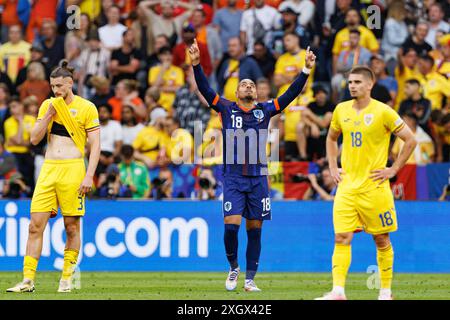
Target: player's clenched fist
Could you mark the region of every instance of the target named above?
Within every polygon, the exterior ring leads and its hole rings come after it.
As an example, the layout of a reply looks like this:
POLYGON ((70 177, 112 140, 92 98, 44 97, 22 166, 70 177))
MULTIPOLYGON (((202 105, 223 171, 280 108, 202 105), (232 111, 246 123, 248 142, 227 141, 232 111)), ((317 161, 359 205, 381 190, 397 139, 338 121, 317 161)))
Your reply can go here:
POLYGON ((311 69, 314 67, 316 57, 312 51, 310 51, 310 47, 308 45, 306 52, 305 60, 305 64, 306 68, 311 69))
POLYGON ((191 61, 192 65, 194 65, 194 66, 200 63, 200 52, 196 39, 194 39, 194 43, 189 47, 189 54, 191 61))

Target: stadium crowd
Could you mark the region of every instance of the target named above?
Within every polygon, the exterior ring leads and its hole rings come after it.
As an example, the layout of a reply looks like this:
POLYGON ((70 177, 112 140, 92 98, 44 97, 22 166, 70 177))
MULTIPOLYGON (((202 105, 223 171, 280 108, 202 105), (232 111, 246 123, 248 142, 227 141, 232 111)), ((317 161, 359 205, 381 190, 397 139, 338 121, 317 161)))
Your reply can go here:
MULTIPOLYGON (((367 0, 203 0, 170 1, 150 0, 34 0, 0 0, 1 16, 0 73, 0 120, 1 132, 0 157, 1 195, 8 198, 30 197, 44 158, 46 138, 37 146, 30 144, 30 131, 36 120, 40 104, 52 95, 49 80, 50 71, 64 58, 74 67, 75 92, 97 105, 101 127, 101 159, 96 173, 94 197, 171 198, 171 165, 194 163, 202 167, 198 199, 211 199, 215 197, 216 180, 208 166, 222 163, 220 116, 209 108, 197 89, 187 49, 196 38, 201 52, 201 65, 212 87, 228 100, 235 100, 235 90, 240 79, 249 78, 257 84, 258 101, 267 101, 283 93, 303 67, 307 45, 317 54, 317 64, 302 94, 280 115, 272 119, 268 152, 277 152, 281 161, 311 161, 322 165, 320 186, 314 174, 307 177, 312 186, 309 194, 318 193, 322 199, 331 199, 334 187, 328 176, 325 159, 325 140, 335 104, 350 98, 346 83, 347 73, 354 64, 370 65, 377 79, 371 95, 398 111, 416 136, 419 145, 407 163, 420 164, 450 162, 450 1, 392 0, 371 1, 367 0), (149 169, 160 168, 158 177, 150 181, 149 169), (79 10, 71 11, 72 5, 79 5, 79 10)), ((402 146, 400 140, 394 140, 390 153, 394 160, 402 146)))

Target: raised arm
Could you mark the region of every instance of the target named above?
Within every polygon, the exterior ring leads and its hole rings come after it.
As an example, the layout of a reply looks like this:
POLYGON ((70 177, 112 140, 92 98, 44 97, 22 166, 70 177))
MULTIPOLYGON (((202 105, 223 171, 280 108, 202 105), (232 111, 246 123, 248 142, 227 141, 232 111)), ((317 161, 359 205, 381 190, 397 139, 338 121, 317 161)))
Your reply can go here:
POLYGON ((285 108, 301 93, 306 83, 312 68, 314 67, 316 57, 308 46, 306 53, 305 60, 305 67, 299 75, 289 87, 284 94, 280 96, 277 100, 281 111, 285 108))
POLYGON ((190 46, 189 51, 190 58, 193 66, 195 80, 198 88, 200 92, 207 101, 210 106, 218 102, 216 101, 218 96, 216 92, 210 87, 207 79, 204 73, 200 64, 200 51, 196 39, 194 39, 194 43, 190 46))

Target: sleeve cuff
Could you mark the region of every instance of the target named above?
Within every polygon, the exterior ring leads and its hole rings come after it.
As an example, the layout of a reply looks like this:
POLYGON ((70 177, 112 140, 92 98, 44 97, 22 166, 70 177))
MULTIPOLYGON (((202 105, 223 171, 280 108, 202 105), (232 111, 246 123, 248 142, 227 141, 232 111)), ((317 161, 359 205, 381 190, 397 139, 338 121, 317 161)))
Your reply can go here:
POLYGON ((312 70, 305 67, 302 69, 302 72, 308 75, 309 75, 311 71, 312 70))

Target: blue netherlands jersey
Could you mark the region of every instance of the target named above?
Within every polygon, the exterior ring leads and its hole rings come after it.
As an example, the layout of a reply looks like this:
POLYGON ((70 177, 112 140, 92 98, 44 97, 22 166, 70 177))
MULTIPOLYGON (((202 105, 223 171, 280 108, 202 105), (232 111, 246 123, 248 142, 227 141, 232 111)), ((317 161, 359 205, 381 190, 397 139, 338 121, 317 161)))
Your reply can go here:
POLYGON ((220 114, 222 123, 224 175, 228 174, 246 176, 261 176, 268 175, 267 163, 266 146, 270 118, 280 112, 290 104, 301 92, 308 78, 309 73, 301 72, 286 91, 283 95, 272 101, 255 104, 253 108, 247 109, 221 97, 211 89, 199 63, 193 67, 195 79, 199 90, 211 107, 220 114))
POLYGON ((249 176, 255 176, 268 175, 266 148, 269 122, 271 117, 280 112, 280 108, 277 105, 277 99, 263 103, 258 103, 251 109, 246 109, 237 105, 237 103, 221 98, 217 95, 210 106, 219 113, 222 121, 223 152, 224 174, 229 174, 249 176))

